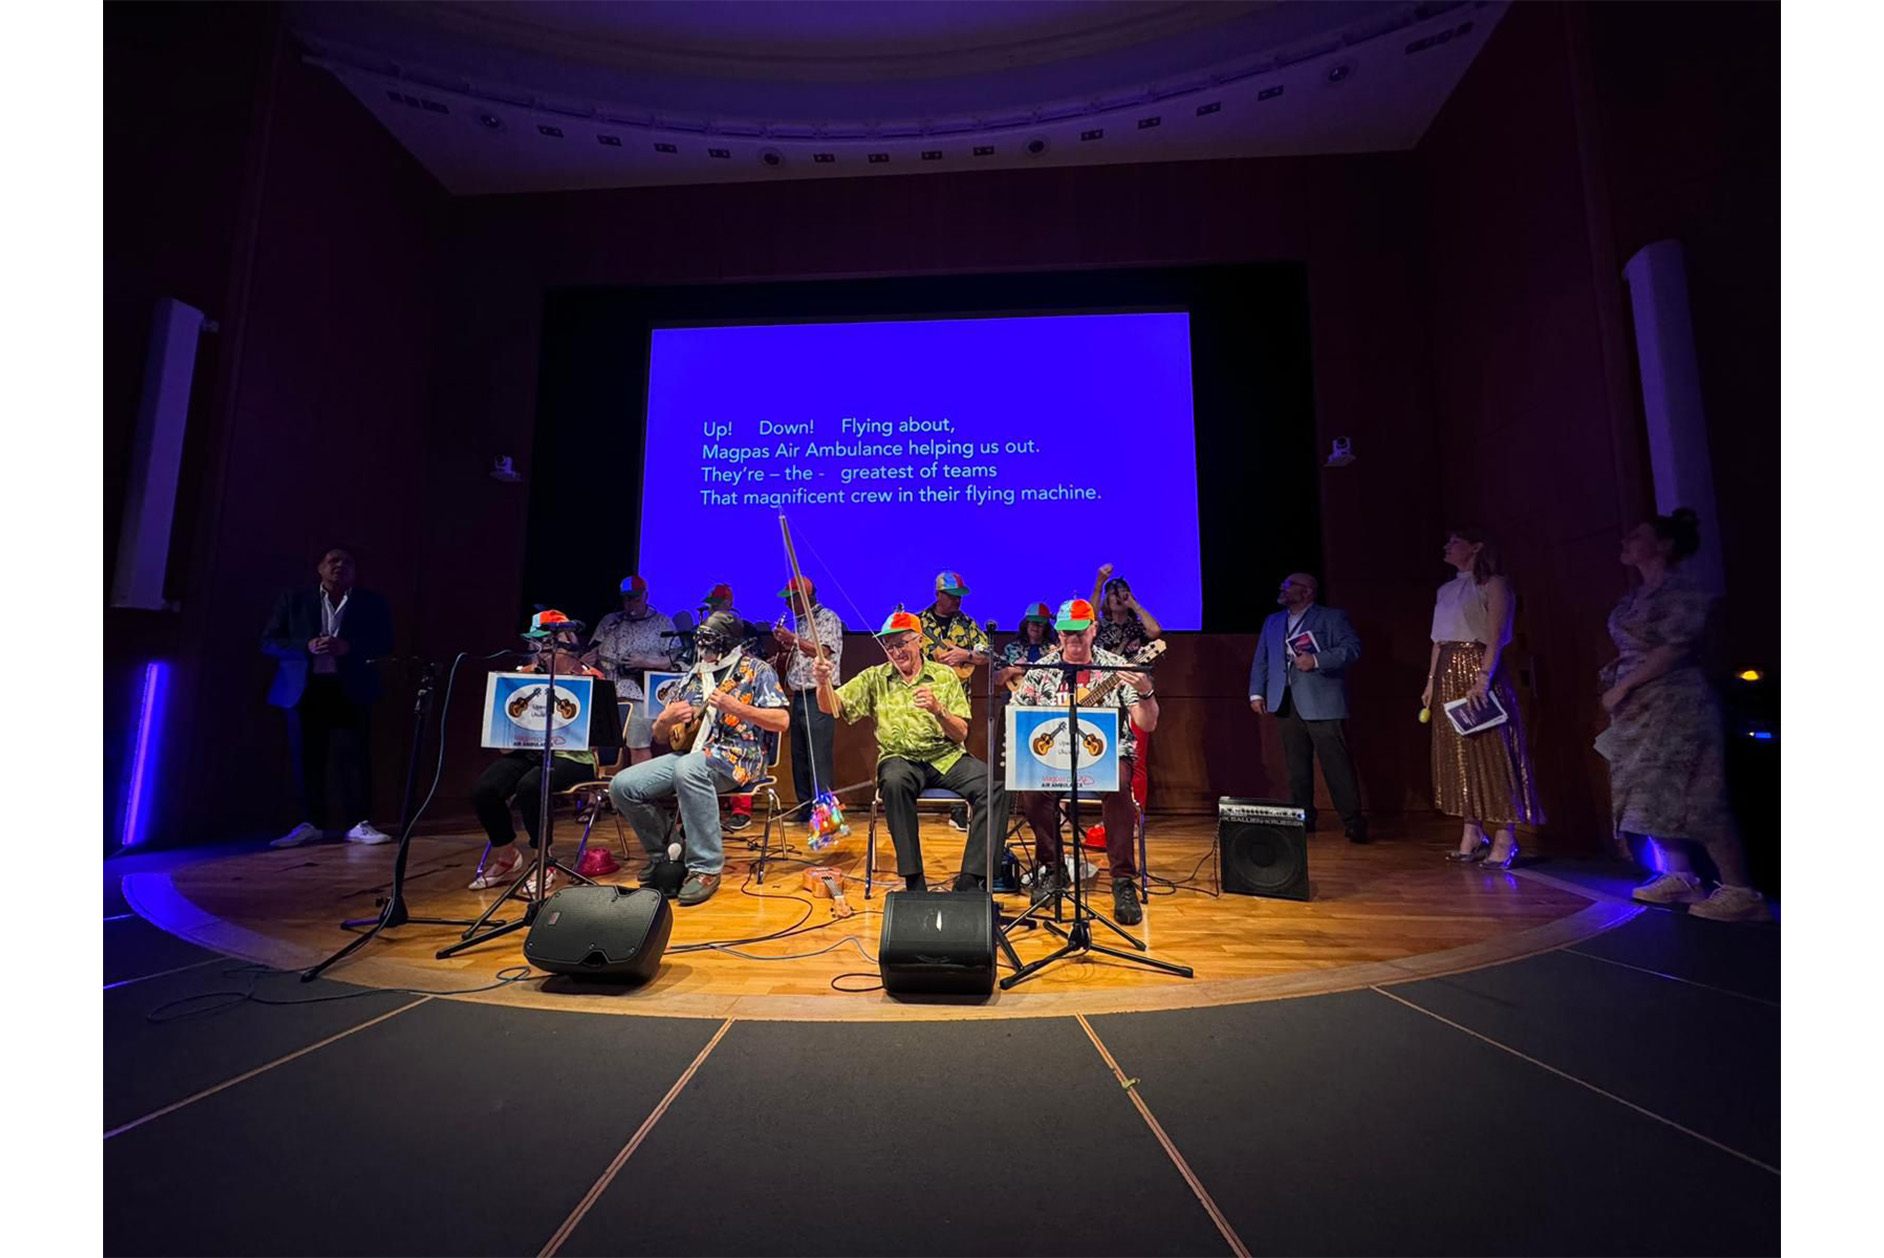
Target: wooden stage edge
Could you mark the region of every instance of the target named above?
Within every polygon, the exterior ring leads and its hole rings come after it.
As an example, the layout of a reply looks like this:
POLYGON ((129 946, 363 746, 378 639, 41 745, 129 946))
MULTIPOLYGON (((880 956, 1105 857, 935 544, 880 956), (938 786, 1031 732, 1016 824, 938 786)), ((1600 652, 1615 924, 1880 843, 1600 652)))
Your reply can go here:
MULTIPOLYGON (((804 910, 786 866, 760 896, 739 892, 744 845, 728 840, 728 880, 712 902, 677 912, 675 933, 657 978, 640 988, 583 984, 541 976, 475 993, 505 967, 522 964, 522 931, 444 962, 431 954, 458 937, 451 928, 410 926, 387 932, 329 971, 326 977, 360 986, 445 993, 460 1001, 596 1014, 790 1021, 958 1020, 1156 1011, 1287 999, 1430 979, 1521 959, 1574 944, 1636 917, 1643 907, 1598 896, 1539 872, 1503 874, 1445 865, 1445 828, 1413 824, 1384 842, 1360 848, 1326 836, 1312 837, 1309 856, 1317 897, 1307 903, 1185 892, 1153 898, 1142 931, 1152 956, 1192 965, 1200 976, 1189 981, 1097 957, 1059 962, 1034 979, 982 1001, 895 1000, 880 992, 832 991, 831 979, 853 972, 872 980, 880 898, 846 921, 830 923, 828 901, 816 901, 805 934, 740 949, 675 954, 676 945, 745 937, 790 926, 804 910)), ((340 846, 253 852, 123 878, 124 896, 139 915, 165 931, 219 953, 284 970, 300 970, 326 957, 350 939, 335 926, 340 917, 368 915, 391 867, 390 849, 340 846)), ((473 917, 493 894, 454 890, 475 866, 482 843, 462 835, 456 840, 415 839, 407 903, 414 914, 473 917)), ((1183 877, 1210 851, 1206 825, 1176 817, 1157 822, 1152 873, 1183 877)), ((1044 954, 1056 941, 1039 932, 1016 942, 1024 962, 1044 954)), ((1111 898, 1101 877, 1097 905, 1109 915, 1111 898)), ((940 852, 927 862, 931 881, 939 880, 940 852)), ((1026 901, 1003 897, 1012 912, 1026 901)))

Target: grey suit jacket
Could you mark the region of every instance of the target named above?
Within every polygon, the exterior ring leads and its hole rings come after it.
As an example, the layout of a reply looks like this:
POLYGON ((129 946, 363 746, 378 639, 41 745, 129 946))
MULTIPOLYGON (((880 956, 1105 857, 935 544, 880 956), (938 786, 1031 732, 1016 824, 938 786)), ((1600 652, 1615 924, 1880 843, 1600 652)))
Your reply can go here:
POLYGON ((1290 668, 1284 641, 1290 614, 1285 610, 1266 617, 1252 664, 1249 693, 1251 698, 1263 697, 1271 714, 1280 706, 1286 684, 1297 712, 1306 720, 1344 719, 1348 714, 1345 687, 1346 670, 1360 657, 1360 642, 1344 613, 1315 603, 1310 606, 1297 632, 1312 631, 1319 647, 1316 670, 1304 672, 1290 668))

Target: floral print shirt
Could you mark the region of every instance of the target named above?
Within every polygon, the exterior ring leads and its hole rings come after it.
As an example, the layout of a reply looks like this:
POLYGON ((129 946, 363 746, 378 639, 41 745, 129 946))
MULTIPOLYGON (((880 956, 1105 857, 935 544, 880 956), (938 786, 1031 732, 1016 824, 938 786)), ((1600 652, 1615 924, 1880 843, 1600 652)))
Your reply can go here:
MULTIPOLYGON (((723 659, 717 669, 697 668, 686 680, 676 695, 698 708, 704 706, 706 681, 701 673, 709 673, 714 688, 739 701, 760 708, 784 708, 790 706, 772 666, 742 651, 728 669, 723 659)), ((701 749, 710 759, 719 760, 729 768, 736 783, 742 786, 764 776, 779 736, 728 712, 707 714, 718 724, 708 733, 701 749)))
POLYGON ((837 691, 843 718, 852 723, 864 717, 874 717, 880 759, 901 758, 932 765, 945 774, 964 754, 962 745, 949 738, 935 715, 914 705, 916 689, 927 684, 945 711, 966 721, 970 715, 969 700, 952 668, 932 660, 925 660, 921 671, 912 681, 905 681, 893 664, 876 665, 858 674, 837 691))
MULTIPOLYGON (((1065 708, 1067 704, 1066 677, 1059 667, 1033 669, 1025 675, 1011 702, 1024 706, 1065 708)), ((1129 708, 1140 701, 1141 695, 1128 683, 1121 682, 1099 705, 1129 708)), ((1136 744, 1128 711, 1121 719, 1119 755, 1127 760, 1135 757, 1136 744)), ((1093 662, 1104 665, 1127 666, 1130 662, 1118 654, 1095 647, 1092 652, 1093 662)), ((1097 672, 1080 675, 1080 688, 1097 684, 1111 673, 1097 672)))

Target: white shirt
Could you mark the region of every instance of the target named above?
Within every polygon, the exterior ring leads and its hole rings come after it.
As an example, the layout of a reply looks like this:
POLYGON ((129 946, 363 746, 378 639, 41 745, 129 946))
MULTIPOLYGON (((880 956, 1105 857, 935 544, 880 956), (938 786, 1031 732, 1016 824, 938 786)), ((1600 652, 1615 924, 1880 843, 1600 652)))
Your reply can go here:
POLYGON ((1437 592, 1430 637, 1433 642, 1473 642, 1489 645, 1502 636, 1502 626, 1491 625, 1490 596, 1494 582, 1503 579, 1494 576, 1481 585, 1470 570, 1461 573, 1437 592))
MULTIPOLYGON (((339 633, 344 613, 351 596, 351 588, 344 594, 337 605, 331 601, 327 590, 323 586, 319 588, 321 599, 322 621, 322 636, 333 637, 339 633)), ((338 656, 330 654, 313 656, 313 671, 318 674, 333 674, 338 672, 338 656)))

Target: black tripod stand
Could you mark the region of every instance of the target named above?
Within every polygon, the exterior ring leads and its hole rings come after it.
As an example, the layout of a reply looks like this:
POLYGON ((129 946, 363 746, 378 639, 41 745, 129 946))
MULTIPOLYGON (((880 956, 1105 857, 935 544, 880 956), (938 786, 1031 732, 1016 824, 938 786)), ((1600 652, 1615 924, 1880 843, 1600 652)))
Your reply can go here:
MULTIPOLYGON (((1044 967, 1071 955, 1094 952, 1190 979, 1192 968, 1141 955, 1149 946, 1091 907, 1082 891, 1081 862, 1083 856, 1075 839, 1072 874, 1050 894, 1020 915, 1008 929, 1029 921, 1051 905, 1056 919, 1040 922, 1067 942, 1053 953, 1019 968, 1016 973, 999 980, 1004 991, 1040 972, 1044 967), (1094 942, 1090 923, 1094 920, 1106 926, 1137 950, 1135 954, 1094 942), (1069 926, 1060 925, 1061 902, 1070 897, 1072 905, 1072 920, 1069 926)), ((1067 692, 1067 734, 1071 756, 1068 783, 1068 815, 1078 818, 1080 750, 1082 740, 1078 702, 1078 673, 1134 671, 1137 665, 1101 665, 1093 662, 1077 663, 1065 660, 1063 651, 1059 662, 1035 667, 1059 667, 1067 692)), ((1126 717, 1122 712, 1113 735, 1117 740, 1126 717)), ((1065 845, 1061 843, 1061 854, 1056 854, 1056 862, 1064 860, 1065 845)), ((1120 789, 1129 789, 1129 783, 1122 783, 1120 789)))
MULTIPOLYGON (((1010 831, 1008 817, 995 817, 991 811, 984 826, 985 865, 984 887, 992 903, 995 938, 1009 964, 1019 973, 1024 967, 1008 936, 1009 931, 1023 924, 1020 918, 1009 919, 995 893, 995 835, 1001 834, 1001 846, 1004 852, 1010 831)), ((991 657, 987 666, 987 744, 986 773, 983 807, 991 809, 998 730, 996 712, 995 666, 991 657)), ((997 622, 990 620, 985 629, 991 636, 998 628, 997 622)), ((1030 930, 1039 924, 1031 919, 1023 923, 1030 930)), ((970 818, 970 825, 980 819, 970 818)))
POLYGON ((355 930, 370 924, 371 929, 355 938, 331 956, 302 972, 301 981, 312 981, 328 968, 347 957, 373 939, 383 930, 409 924, 449 926, 471 926, 470 919, 444 919, 410 916, 405 905, 404 888, 410 842, 417 820, 412 810, 414 788, 432 697, 437 684, 437 664, 427 660, 422 667, 413 709, 413 732, 404 786, 399 837, 391 885, 387 896, 381 902, 378 917, 347 920, 342 923, 342 929, 355 930))
MULTIPOLYGON (((548 868, 560 870, 577 884, 595 885, 594 881, 566 865, 548 858, 552 840, 552 813, 550 803, 556 699, 556 646, 554 637, 544 655, 547 661, 546 682, 543 692, 544 712, 542 757, 540 766, 538 843, 534 862, 523 862, 524 867, 508 888, 477 920, 469 924, 460 940, 434 954, 440 960, 533 924, 547 895, 548 868), (523 915, 512 922, 492 922, 493 915, 513 896, 523 901, 523 915)), ((564 621, 557 626, 558 632, 578 632, 587 626, 578 621, 564 621)))

